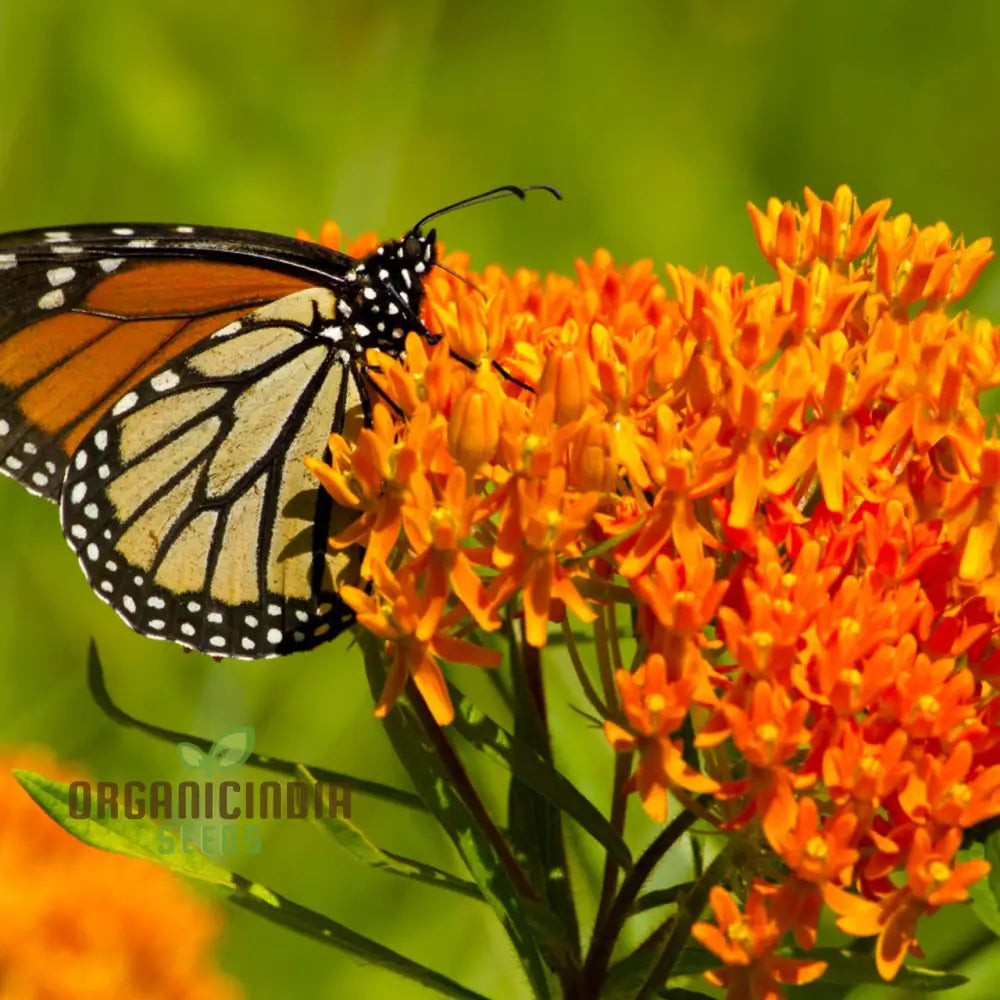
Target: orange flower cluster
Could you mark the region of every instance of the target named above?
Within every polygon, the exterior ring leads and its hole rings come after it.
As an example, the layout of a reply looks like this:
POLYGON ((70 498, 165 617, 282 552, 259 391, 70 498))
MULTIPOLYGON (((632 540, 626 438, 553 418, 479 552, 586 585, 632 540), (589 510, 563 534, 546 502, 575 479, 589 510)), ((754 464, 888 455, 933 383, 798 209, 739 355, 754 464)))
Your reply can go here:
POLYGON ((35 750, 5 754, 0 760, 0 998, 58 998, 62 1000, 105 1000, 128 997, 154 1000, 239 1000, 243 993, 236 982, 219 971, 210 953, 220 929, 219 915, 174 876, 146 862, 100 851, 81 843, 45 815, 9 772, 19 767, 66 780, 80 777, 57 764, 47 751, 35 750))
MULTIPOLYGON (((801 948, 811 948, 824 904, 851 935, 878 935, 877 966, 890 979, 915 945, 916 920, 965 894, 988 866, 955 860, 963 828, 1000 813, 1000 729, 994 692, 1000 670, 1000 448, 976 406, 983 390, 1000 383, 1000 329, 954 310, 992 256, 987 239, 966 245, 942 224, 921 229, 906 215, 889 218, 887 200, 863 210, 845 186, 826 202, 807 189, 805 211, 774 200, 750 211, 760 249, 777 276, 757 285, 722 267, 706 275, 668 265, 669 292, 647 261, 619 269, 603 250, 572 279, 490 267, 470 279, 483 296, 441 270, 426 279, 425 323, 444 337, 432 348, 411 334, 404 361, 378 356, 374 380, 399 411, 381 403, 355 443, 333 437, 331 463, 310 465, 337 502, 360 515, 333 545, 364 544, 370 589, 344 593, 362 625, 388 641, 393 677, 377 709, 383 714, 411 674, 440 723, 452 717, 438 661, 491 664, 493 655, 469 639, 499 627, 502 615, 522 615, 525 642, 542 647, 570 612, 606 644, 603 700, 590 688, 612 747, 639 757, 629 784, 654 820, 666 820, 669 790, 715 824, 766 846, 743 913, 720 888, 712 898, 717 923, 697 925, 695 933, 725 964, 713 977, 734 997, 780 995, 779 983, 810 981, 822 968, 777 957, 790 931, 801 948), (633 666, 623 663, 617 605, 627 608, 634 626, 633 666), (679 737, 682 726, 695 734, 701 770, 679 737), (713 792, 711 807, 691 802, 713 792)), ((468 262, 454 254, 445 262, 463 276, 468 262)))

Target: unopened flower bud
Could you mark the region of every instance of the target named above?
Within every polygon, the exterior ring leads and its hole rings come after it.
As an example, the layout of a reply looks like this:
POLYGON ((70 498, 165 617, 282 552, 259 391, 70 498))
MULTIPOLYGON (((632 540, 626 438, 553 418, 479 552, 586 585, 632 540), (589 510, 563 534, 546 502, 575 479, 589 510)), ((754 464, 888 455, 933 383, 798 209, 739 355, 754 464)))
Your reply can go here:
POLYGON ((547 359, 539 387, 541 393, 551 392, 555 398, 555 423, 561 426, 579 418, 583 415, 590 397, 590 385, 583 350, 576 346, 566 344, 557 346, 547 359))
POLYGON ((451 413, 448 432, 449 449, 454 460, 470 474, 478 470, 481 465, 493 458, 498 444, 500 431, 498 406, 492 396, 483 388, 474 385, 466 389, 458 398, 451 413))

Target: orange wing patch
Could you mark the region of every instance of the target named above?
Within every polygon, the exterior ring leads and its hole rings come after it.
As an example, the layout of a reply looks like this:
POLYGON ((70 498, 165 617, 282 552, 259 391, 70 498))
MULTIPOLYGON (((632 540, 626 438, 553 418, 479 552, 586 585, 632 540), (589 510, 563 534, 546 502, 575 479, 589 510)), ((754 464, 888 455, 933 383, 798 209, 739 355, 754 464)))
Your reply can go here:
POLYGON ((0 386, 22 391, 16 403, 28 422, 56 441, 68 458, 110 405, 137 384, 189 348, 265 302, 310 287, 309 281, 254 267, 197 261, 146 262, 109 277, 94 288, 79 308, 39 320, 0 342, 0 386))
POLYGON ((164 314, 195 313, 222 308, 229 304, 250 299, 263 301, 277 298, 308 287, 309 283, 301 279, 254 267, 199 261, 164 261, 146 263, 115 274, 100 283, 85 299, 84 309, 134 317, 150 317, 164 314))
POLYGON ((161 350, 186 322, 182 319, 136 321, 117 325, 114 331, 92 343, 67 359, 24 392, 18 402, 20 409, 31 422, 45 433, 54 437, 104 401, 121 394, 139 378, 139 372, 147 358, 161 350))
POLYGON ((0 384, 12 389, 18 389, 58 365, 64 358, 94 341, 115 326, 117 321, 103 317, 70 313, 64 313, 46 318, 20 330, 0 343, 0 384))

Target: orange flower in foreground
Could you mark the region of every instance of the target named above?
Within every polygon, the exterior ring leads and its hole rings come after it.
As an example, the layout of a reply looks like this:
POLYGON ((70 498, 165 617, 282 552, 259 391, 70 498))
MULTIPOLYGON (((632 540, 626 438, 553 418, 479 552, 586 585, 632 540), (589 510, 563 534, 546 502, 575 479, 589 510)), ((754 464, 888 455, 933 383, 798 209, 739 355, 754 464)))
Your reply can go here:
POLYGON ((7 998, 57 998, 61 1000, 103 1000, 141 997, 150 1000, 237 1000, 243 993, 235 982, 220 972, 209 954, 220 930, 220 915, 174 876, 146 862, 103 852, 79 842, 42 812, 10 774, 12 767, 32 770, 66 780, 75 777, 56 764, 48 751, 33 750, 4 755, 0 771, 0 996, 7 998))
POLYGON ((670 789, 724 836, 745 839, 750 848, 743 907, 719 889, 711 897, 717 925, 699 924, 695 934, 727 964, 709 977, 732 997, 779 997, 783 983, 812 981, 823 965, 780 958, 786 934, 810 948, 824 908, 838 914, 849 933, 879 935, 878 966, 889 977, 913 949, 919 917, 963 894, 984 868, 955 863, 954 850, 967 826, 1000 815, 1000 543, 1000 440, 977 408, 982 393, 1000 384, 1000 327, 970 317, 960 304, 992 257, 989 241, 955 237, 943 223, 922 227, 881 201, 865 208, 842 186, 828 202, 806 189, 804 209, 772 199, 750 219, 773 278, 754 283, 724 267, 697 273, 671 263, 662 280, 648 260, 621 268, 601 249, 570 278, 490 267, 475 275, 460 254, 425 278, 424 323, 442 337, 433 347, 410 335, 405 358, 369 357, 372 379, 396 408, 376 399, 373 426, 351 440, 333 438, 331 464, 310 463, 326 490, 357 519, 332 544, 363 546, 371 592, 345 591, 361 625, 387 642, 391 678, 377 709, 382 715, 411 675, 441 722, 452 717, 438 661, 493 662, 477 643, 502 620, 513 621, 517 639, 541 651, 557 625, 612 749, 638 755, 637 766, 620 794, 636 792, 648 815, 663 823, 670 789), (589 627, 584 642, 567 613, 589 627))
POLYGON ((829 263, 849 262, 867 252, 877 226, 888 211, 891 202, 885 198, 861 213, 853 194, 847 186, 840 186, 831 202, 823 202, 809 188, 804 189, 807 210, 804 214, 790 204, 769 198, 766 215, 752 204, 748 205, 759 247, 767 260, 774 267, 779 260, 793 267, 806 267, 817 257, 829 263))
POLYGON ((585 622, 592 621, 595 615, 581 596, 558 558, 559 553, 572 550, 597 505, 597 495, 586 493, 575 497, 566 490, 566 471, 559 467, 543 480, 517 479, 514 490, 514 497, 500 523, 492 562, 500 572, 499 599, 504 600, 521 588, 527 641, 538 648, 545 645, 551 605, 554 599, 560 600, 585 622))
POLYGON ((818 979, 826 969, 827 962, 778 957, 774 952, 787 928, 782 927, 769 912, 767 894, 758 887, 752 888, 743 914, 726 890, 716 886, 711 890, 710 902, 717 924, 696 923, 691 933, 697 941, 724 961, 725 966, 705 975, 713 985, 725 987, 728 1000, 771 1000, 783 996, 779 984, 805 985, 818 979))
POLYGON ((926 830, 917 829, 906 861, 907 885, 888 893, 878 900, 866 900, 830 884, 823 889, 827 905, 840 916, 837 926, 846 933, 858 936, 878 935, 876 961, 880 973, 887 981, 894 978, 908 953, 920 954, 915 937, 918 918, 932 913, 942 904, 965 901, 968 897, 967 886, 988 874, 989 862, 978 860, 953 865, 954 855, 960 845, 961 835, 956 829, 934 844, 926 830))
POLYGON ((328 466, 311 457, 306 457, 306 464, 335 500, 344 508, 361 508, 365 514, 331 541, 337 548, 344 548, 363 541, 367 549, 361 572, 368 577, 373 563, 386 561, 397 540, 402 526, 401 509, 409 479, 417 467, 417 455, 414 448, 396 445, 394 427, 387 411, 380 407, 375 410, 374 427, 360 430, 356 449, 352 451, 342 437, 334 434, 330 440, 333 464, 328 466))
POLYGON ((655 654, 633 674, 623 670, 618 672, 616 679, 631 732, 608 720, 604 724, 605 737, 619 753, 638 750, 640 757, 638 766, 627 787, 637 791, 645 809, 652 819, 662 823, 667 818, 667 789, 674 786, 696 794, 716 792, 719 783, 692 769, 683 758, 681 741, 670 738, 686 717, 692 702, 696 680, 691 676, 672 683, 667 680, 666 664, 662 656, 655 654))

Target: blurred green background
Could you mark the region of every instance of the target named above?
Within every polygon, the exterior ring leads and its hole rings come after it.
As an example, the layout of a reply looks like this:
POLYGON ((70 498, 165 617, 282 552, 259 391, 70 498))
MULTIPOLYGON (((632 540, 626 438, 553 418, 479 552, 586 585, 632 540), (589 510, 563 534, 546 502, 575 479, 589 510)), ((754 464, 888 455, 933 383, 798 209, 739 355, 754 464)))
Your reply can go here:
MULTIPOLYGON (((997 182, 1000 5, 844 1, 840 4, 651 2, 366 3, 312 0, 134 3, 106 0, 6 0, 0 3, 0 230, 93 221, 203 222, 291 233, 333 217, 350 233, 396 235, 429 210, 496 184, 546 182, 561 187, 566 201, 503 202, 443 219, 438 231, 449 248, 469 250, 475 267, 492 262, 572 273, 573 261, 605 246, 622 262, 645 257, 697 267, 721 263, 764 277, 744 207, 773 195, 800 199, 803 184, 828 197, 846 181, 865 204, 886 195, 923 225, 941 219, 970 238, 1000 234, 1000 186, 997 182)), ((106 663, 110 688, 123 707, 162 725, 214 737, 230 726, 254 725, 260 751, 405 784, 376 721, 358 663, 345 642, 275 663, 219 663, 134 636, 89 590, 60 534, 56 511, 4 479, 0 484, 0 742, 43 742, 109 780, 176 775, 180 768, 172 748, 111 725, 90 702, 83 679, 86 644, 95 635, 106 663)), ((302 825, 271 829, 259 857, 235 857, 233 867, 498 999, 525 997, 511 951, 487 909, 361 869, 319 833, 302 825)), ((230 909, 220 958, 254 1000, 393 994, 399 1000, 431 994, 230 909)), ((354 817, 381 845, 453 865, 455 859, 429 822, 356 799, 354 817)), ((611 751, 572 714, 562 713, 557 727, 573 749, 562 764, 599 804, 606 804, 611 751)), ((931 960, 943 965, 998 962, 975 923, 951 912, 925 935, 931 960)), ((1000 267, 991 268, 970 302, 975 311, 1000 313, 1000 267)), ((574 698, 562 665, 551 663, 557 701, 574 698)), ((968 990, 948 994, 959 1000, 995 994, 968 990)), ((652 831, 635 819, 637 843, 652 831)))

